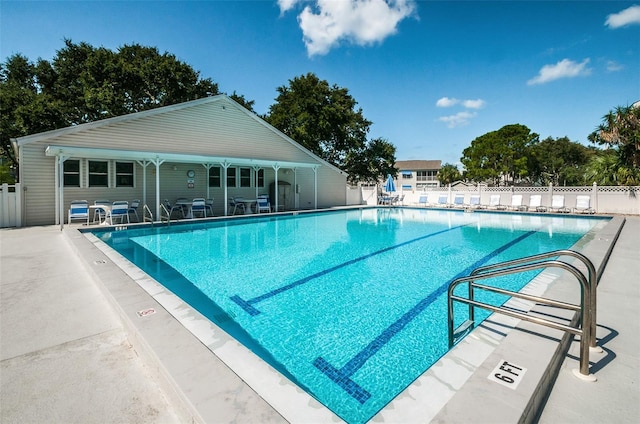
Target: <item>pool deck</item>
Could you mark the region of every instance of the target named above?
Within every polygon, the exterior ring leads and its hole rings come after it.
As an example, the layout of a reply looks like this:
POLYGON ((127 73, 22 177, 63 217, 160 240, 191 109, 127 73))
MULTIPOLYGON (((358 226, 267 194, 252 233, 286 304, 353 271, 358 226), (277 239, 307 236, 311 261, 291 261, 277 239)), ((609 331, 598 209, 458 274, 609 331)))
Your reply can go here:
MULTIPOLYGON (((105 266, 104 257, 78 243, 78 232, 68 227, 62 232, 55 226, 0 230, 0 422, 96 423, 119 422, 155 423, 214 422, 219 423, 338 422, 337 417, 325 414, 312 402, 294 419, 285 419, 272 402, 259 395, 221 361, 211 358, 210 347, 177 330, 180 324, 140 289, 132 292, 114 283, 126 278, 122 271, 105 266), (147 344, 150 339, 165 340, 160 349, 166 349, 163 360, 147 344), (180 390, 185 384, 210 390, 180 390)), ((571 372, 577 367, 577 341, 572 343, 568 354, 561 358, 560 370, 540 417, 528 416, 524 421, 545 423, 640 422, 640 217, 628 217, 598 286, 598 342, 604 352, 591 354, 591 371, 599 381, 592 383, 579 381, 571 372)), ((482 396, 497 398, 510 395, 511 390, 489 380, 481 367, 470 379, 476 391, 457 395, 431 418, 431 422, 516 422, 520 419, 477 401, 482 396)), ((534 353, 543 344, 538 334, 519 341, 519 350, 534 353)), ((414 422, 410 419, 395 419, 392 410, 372 418, 372 422, 414 422)), ((283 388, 285 396, 273 402, 287 402, 287 388, 283 388)), ((490 357, 483 366, 493 368, 490 357)), ((397 409, 403 408, 403 399, 398 399, 397 409)), ((535 372, 533 365, 527 364, 530 374, 535 372)), ((555 334, 541 339, 555 339, 555 334)))

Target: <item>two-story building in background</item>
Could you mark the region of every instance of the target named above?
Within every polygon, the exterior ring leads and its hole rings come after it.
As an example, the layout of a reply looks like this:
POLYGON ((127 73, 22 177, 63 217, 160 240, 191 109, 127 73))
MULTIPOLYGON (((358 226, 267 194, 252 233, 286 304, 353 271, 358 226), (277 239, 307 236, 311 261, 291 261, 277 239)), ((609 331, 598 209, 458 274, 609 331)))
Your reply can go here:
POLYGON ((400 171, 396 178, 396 185, 398 190, 407 191, 421 191, 427 188, 440 187, 437 175, 441 167, 441 160, 408 160, 406 161, 397 161, 394 166, 400 171))

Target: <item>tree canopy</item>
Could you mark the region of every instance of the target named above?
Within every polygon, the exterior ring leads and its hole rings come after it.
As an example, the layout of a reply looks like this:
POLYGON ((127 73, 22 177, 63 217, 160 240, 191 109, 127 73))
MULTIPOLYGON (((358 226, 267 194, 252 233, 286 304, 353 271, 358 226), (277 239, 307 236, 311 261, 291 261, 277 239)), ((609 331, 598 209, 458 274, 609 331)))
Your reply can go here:
POLYGON ((530 148, 529 161, 529 174, 532 183, 543 185, 551 183, 555 185, 583 185, 587 183, 585 176, 584 167, 593 153, 590 149, 580 143, 572 142, 566 137, 554 139, 549 137, 538 143, 533 144, 530 148))
MULTIPOLYGON (((616 163, 617 171, 614 179, 620 184, 625 185, 635 185, 640 184, 640 101, 630 106, 616 108, 603 117, 603 121, 588 138, 591 142, 607 146, 615 151, 617 158, 616 163)), ((611 160, 609 157, 600 162, 606 162, 611 160)))
POLYGON ((465 167, 467 178, 476 181, 492 180, 497 186, 502 181, 513 184, 528 174, 527 161, 527 149, 538 140, 538 134, 533 133, 525 126, 517 123, 505 126, 498 130, 487 133, 473 140, 470 146, 464 149, 461 161, 465 167))
POLYGON ((265 118, 272 125, 317 155, 347 172, 351 182, 365 181, 370 182, 383 178, 389 173, 396 175, 398 170, 394 168, 395 158, 395 147, 385 140, 379 139, 367 141, 367 136, 371 122, 364 118, 362 110, 356 108, 357 103, 347 90, 336 85, 331 85, 325 80, 320 80, 313 72, 289 80, 289 85, 277 88, 278 95, 265 118))
MULTIPOLYGON (((0 67, 0 154, 17 167, 17 161, 9 139, 26 135, 169 105, 218 94, 218 85, 208 78, 202 79, 198 72, 169 53, 160 53, 156 47, 146 47, 136 44, 126 45, 115 51, 100 47, 96 48, 86 43, 74 43, 70 40, 64 40, 65 45, 51 61, 39 59, 35 64, 20 54, 11 55, 0 67)), ((253 103, 245 101, 243 96, 236 96, 243 100, 243 105, 250 107, 253 103)))
POLYGON ((454 164, 446 163, 441 166, 441 167, 437 174, 437 178, 441 185, 445 185, 450 184, 456 181, 459 181, 463 178, 458 168, 454 164))

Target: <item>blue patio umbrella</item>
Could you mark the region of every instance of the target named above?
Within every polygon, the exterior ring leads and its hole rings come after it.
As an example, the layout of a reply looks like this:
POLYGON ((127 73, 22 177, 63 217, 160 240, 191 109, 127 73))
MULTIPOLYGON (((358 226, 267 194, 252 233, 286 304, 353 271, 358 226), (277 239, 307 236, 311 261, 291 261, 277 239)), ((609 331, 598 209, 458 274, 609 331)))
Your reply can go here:
POLYGON ((395 185, 393 177, 392 177, 389 173, 384 187, 385 191, 390 193, 396 191, 395 185))

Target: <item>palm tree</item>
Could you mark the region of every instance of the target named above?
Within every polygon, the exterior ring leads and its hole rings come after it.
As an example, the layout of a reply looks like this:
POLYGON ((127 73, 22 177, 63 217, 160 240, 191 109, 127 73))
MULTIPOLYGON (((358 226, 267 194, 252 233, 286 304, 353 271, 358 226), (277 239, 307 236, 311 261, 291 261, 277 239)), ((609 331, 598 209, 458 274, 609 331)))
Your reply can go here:
POLYGON ((632 171, 640 168, 640 101, 625 107, 620 106, 603 117, 603 123, 598 126, 594 132, 589 135, 588 139, 592 142, 600 144, 605 144, 617 150, 619 162, 618 165, 622 167, 629 167, 632 171))

